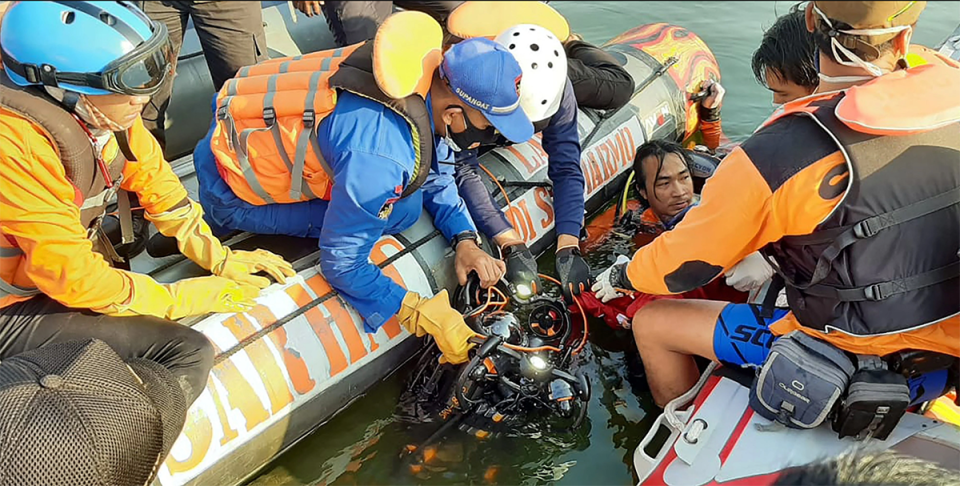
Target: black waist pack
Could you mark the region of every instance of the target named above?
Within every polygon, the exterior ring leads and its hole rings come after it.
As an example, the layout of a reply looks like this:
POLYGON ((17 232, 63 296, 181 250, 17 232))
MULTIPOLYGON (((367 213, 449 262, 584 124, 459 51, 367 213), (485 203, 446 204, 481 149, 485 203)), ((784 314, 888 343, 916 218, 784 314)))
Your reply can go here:
POLYGON ((833 430, 837 432, 840 438, 851 436, 860 441, 869 436, 884 441, 894 429, 904 414, 910 402, 910 392, 907 380, 903 375, 887 369, 887 365, 879 357, 858 355, 858 369, 852 377, 847 391, 832 422, 833 430))
POLYGON ((798 331, 794 331, 778 339, 772 346, 768 357, 751 386, 750 405, 757 413, 766 418, 792 428, 807 429, 816 427, 830 417, 856 369, 852 361, 844 352, 825 342, 798 331))

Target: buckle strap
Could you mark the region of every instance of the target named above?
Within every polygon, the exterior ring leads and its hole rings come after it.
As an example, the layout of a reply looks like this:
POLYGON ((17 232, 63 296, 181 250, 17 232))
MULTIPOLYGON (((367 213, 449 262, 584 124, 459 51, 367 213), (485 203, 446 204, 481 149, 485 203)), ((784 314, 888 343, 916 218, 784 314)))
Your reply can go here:
POLYGON ((951 206, 960 203, 960 187, 951 190, 892 211, 874 216, 863 220, 853 225, 852 229, 857 238, 870 238, 885 229, 915 219, 951 206))
POLYGON ((316 71, 311 76, 309 82, 309 90, 305 99, 304 110, 302 117, 303 127, 296 144, 295 157, 291 170, 290 199, 299 200, 304 193, 308 193, 311 199, 316 199, 303 176, 305 167, 306 151, 311 138, 315 138, 316 114, 314 108, 314 102, 322 71, 316 71))
POLYGON ((872 355, 856 354, 857 362, 857 370, 887 370, 888 368, 887 363, 878 356, 872 355))
POLYGON ((247 152, 247 146, 246 141, 250 134, 256 132, 270 130, 270 128, 251 128, 245 129, 240 133, 237 132, 235 122, 229 110, 229 106, 233 98, 227 97, 218 111, 218 117, 220 117, 220 110, 223 110, 221 120, 225 125, 229 133, 229 142, 236 154, 238 164, 242 172, 245 179, 253 192, 266 202, 271 204, 275 202, 266 192, 260 183, 253 168, 250 164, 247 152))
POLYGON ((805 289, 804 293, 815 296, 829 298, 845 302, 881 301, 898 294, 914 291, 960 277, 960 261, 906 278, 883 282, 861 287, 843 289, 825 285, 815 285, 805 289))
POLYGON ((823 251, 818 259, 817 264, 809 282, 805 284, 790 283, 797 288, 803 290, 818 284, 827 277, 834 261, 844 249, 860 240, 873 237, 881 231, 900 224, 907 222, 960 203, 960 187, 891 211, 873 216, 846 227, 844 231, 835 238, 834 242, 823 251))
POLYGON ((120 190, 117 196, 118 212, 118 218, 120 223, 121 233, 121 240, 122 244, 132 243, 135 239, 133 225, 132 210, 128 191, 120 190))
POLYGON ((775 273, 768 286, 760 307, 760 316, 767 319, 773 318, 776 308, 776 302, 780 292, 785 286, 784 278, 780 274, 775 273))

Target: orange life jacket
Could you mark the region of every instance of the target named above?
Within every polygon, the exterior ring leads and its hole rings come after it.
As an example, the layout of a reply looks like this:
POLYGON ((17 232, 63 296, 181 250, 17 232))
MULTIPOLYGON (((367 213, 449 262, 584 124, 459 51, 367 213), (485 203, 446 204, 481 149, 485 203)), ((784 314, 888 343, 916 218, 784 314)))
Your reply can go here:
POLYGON ((332 173, 320 150, 315 128, 335 109, 338 90, 344 90, 381 103, 402 116, 410 125, 415 153, 414 176, 400 196, 405 197, 417 190, 426 179, 433 156, 434 144, 431 120, 425 101, 435 69, 439 65, 442 34, 439 24, 426 14, 411 11, 394 14, 379 29, 375 41, 299 56, 268 60, 242 69, 222 87, 217 99, 216 125, 211 145, 221 176, 237 196, 251 204, 293 203, 317 198, 329 199, 333 182, 332 173), (397 83, 406 87, 397 90, 397 83))
MULTIPOLYGON (((820 331, 838 330, 851 336, 866 337, 900 333, 936 325, 960 313, 957 301, 960 266, 958 251, 960 223, 960 104, 950 98, 960 83, 960 70, 943 65, 930 64, 890 73, 872 81, 842 91, 813 95, 784 105, 766 124, 787 116, 808 115, 835 141, 847 162, 845 172, 833 177, 844 177, 841 202, 811 235, 786 236, 766 249, 779 262, 779 272, 784 278, 790 307, 802 325, 820 331)), ((821 194, 840 187, 826 184, 820 188, 821 194)))

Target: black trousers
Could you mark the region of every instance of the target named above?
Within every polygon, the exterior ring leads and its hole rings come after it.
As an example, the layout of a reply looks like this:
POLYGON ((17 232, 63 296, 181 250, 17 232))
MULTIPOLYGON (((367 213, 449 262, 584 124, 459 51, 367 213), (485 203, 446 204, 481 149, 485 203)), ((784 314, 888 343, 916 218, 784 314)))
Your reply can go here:
POLYGON ((393 11, 394 4, 408 10, 417 10, 428 14, 435 18, 444 27, 446 19, 452 10, 459 6, 463 1, 352 1, 326 1, 321 8, 324 15, 337 43, 341 47, 357 43, 374 38, 377 30, 382 23, 393 11))
POLYGON ((48 297, 42 295, 0 309, 0 360, 51 344, 67 341, 96 338, 110 345, 119 356, 124 359, 141 358, 157 362, 169 370, 176 378, 182 389, 188 406, 194 401, 205 388, 208 374, 213 365, 215 351, 211 343, 202 333, 172 321, 146 316, 114 317, 68 308, 48 297))
MULTIPOLYGON (((150 18, 166 25, 175 50, 179 54, 188 19, 192 18, 216 92, 244 66, 251 65, 268 58, 268 54, 260 1, 181 1, 163 0, 159 1, 140 1, 136 3, 150 18)), ((173 77, 170 77, 144 108, 142 115, 145 127, 153 134, 163 148, 165 148, 164 123, 173 89, 173 77)))

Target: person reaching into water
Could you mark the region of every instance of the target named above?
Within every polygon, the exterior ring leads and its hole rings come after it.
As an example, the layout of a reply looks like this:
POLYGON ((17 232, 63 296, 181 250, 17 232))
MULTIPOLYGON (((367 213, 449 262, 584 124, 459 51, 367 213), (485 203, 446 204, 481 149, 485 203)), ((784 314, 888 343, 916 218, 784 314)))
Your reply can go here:
POLYGON ((462 285, 471 271, 477 273, 484 288, 496 284, 504 274, 504 264, 482 251, 476 227, 454 185, 452 163, 450 146, 468 146, 498 131, 517 143, 531 138, 534 128, 519 107, 518 83, 523 73, 510 51, 487 39, 472 39, 452 46, 430 69, 420 70, 429 59, 439 59, 442 32, 435 20, 420 12, 400 12, 387 19, 373 41, 356 46, 304 55, 301 59, 276 59, 241 70, 237 77, 227 82, 216 101, 217 118, 194 152, 201 201, 215 226, 259 233, 319 238, 319 269, 333 288, 361 314, 366 332, 375 332, 395 315, 412 334, 433 334, 447 359, 455 363, 466 361, 472 332, 452 306, 445 290, 430 298, 405 289, 370 261, 371 250, 382 236, 396 234, 414 225, 425 208, 448 243, 455 249, 455 271, 462 285), (392 56, 390 62, 374 63, 382 56, 392 56), (391 46, 390 52, 377 52, 378 46, 391 46))
POLYGON ((634 316, 633 331, 655 401, 662 406, 694 385, 699 377, 693 354, 736 366, 764 363, 773 339, 742 339, 730 331, 744 325, 756 333, 778 336, 797 330, 851 353, 882 356, 909 348, 960 356, 960 254, 960 165, 960 103, 954 93, 960 82, 960 65, 929 50, 915 50, 908 44, 925 2, 813 2, 807 4, 804 21, 817 40, 821 81, 816 94, 784 106, 723 162, 704 187, 701 203, 689 211, 682 223, 637 251, 628 263, 616 264, 594 287, 600 294, 623 288, 661 294, 682 293, 712 281, 747 255, 760 250, 772 257, 786 284, 789 311, 776 309, 769 318, 762 316, 757 306, 716 301, 658 301, 646 306, 634 316))
MULTIPOLYGON (((578 105, 606 109, 619 109, 633 94, 633 80, 612 56, 576 38, 571 38, 567 21, 550 6, 536 2, 506 2, 495 4, 468 1, 453 12, 448 20, 448 32, 459 38, 492 37, 516 58, 523 71, 523 78, 520 83, 520 106, 534 124, 535 131, 542 134, 542 144, 548 160, 548 176, 553 184, 557 234, 556 265, 567 302, 591 285, 590 269, 580 252, 579 242, 584 222, 584 177, 580 162, 581 151, 578 127, 578 105), (568 59, 568 53, 575 53, 579 60, 568 59), (508 24, 512 20, 518 20, 517 25, 508 24)), ((459 191, 482 233, 494 240, 507 264, 507 280, 527 297, 542 288, 535 258, 483 184, 478 157, 481 152, 510 143, 502 137, 494 136, 477 142, 477 146, 459 146, 456 158, 456 179, 459 191)))
MULTIPOLYGON (((542 144, 548 158, 548 175, 553 184, 557 234, 556 265, 567 301, 590 287, 590 268, 580 254, 579 241, 584 218, 584 178, 580 162, 580 147, 577 121, 578 109, 571 82, 566 74, 566 58, 559 40, 548 30, 539 26, 524 24, 509 28, 496 37, 496 41, 515 56, 525 74, 520 84, 520 106, 531 120, 535 120, 535 130, 542 133, 542 144)), ((523 284, 531 294, 542 288, 535 259, 523 240, 496 204, 491 193, 486 190, 479 173, 478 151, 476 147, 468 146, 457 154, 456 178, 459 190, 481 231, 495 241, 507 263, 507 280, 518 288, 523 284)), ((479 142, 494 145, 498 143, 495 137, 479 142)))
POLYGON ((163 365, 181 386, 188 406, 205 387, 215 351, 203 334, 173 321, 186 316, 251 309, 260 289, 268 286, 271 280, 253 274, 264 270, 280 282, 294 273, 290 264, 266 250, 238 251, 222 246, 203 221, 201 207, 191 199, 163 156, 158 144, 142 123, 140 111, 166 78, 172 77, 172 47, 164 25, 153 21, 128 2, 18 2, 9 7, 0 26, 3 70, 0 74, 0 312, 0 360, 53 343, 94 337, 107 343, 124 359, 143 358, 163 365), (99 226, 112 195, 138 193, 147 217, 162 233, 176 238, 184 255, 215 275, 163 284, 146 275, 113 267, 116 255, 99 226))

